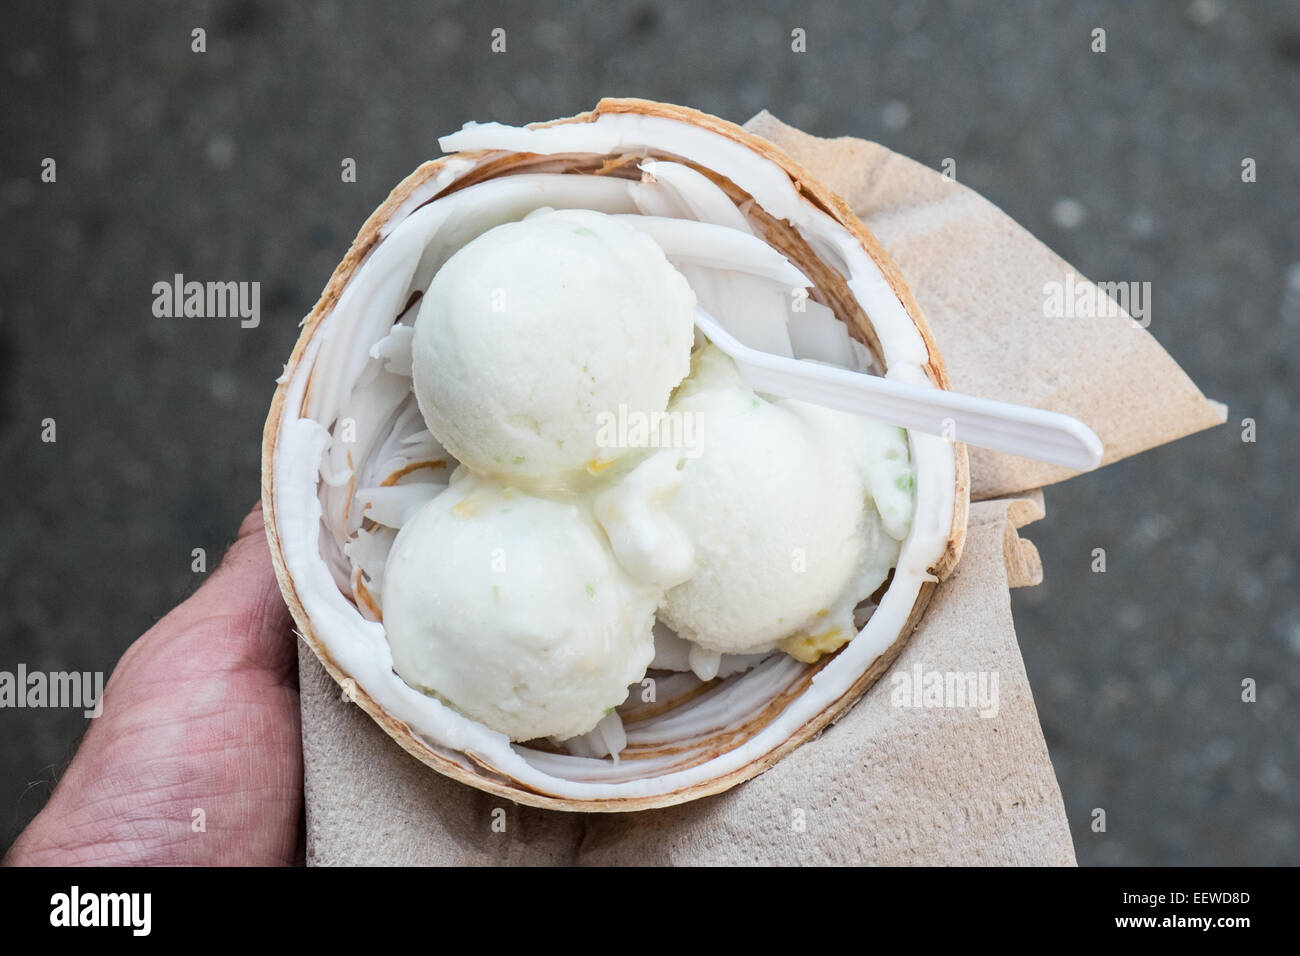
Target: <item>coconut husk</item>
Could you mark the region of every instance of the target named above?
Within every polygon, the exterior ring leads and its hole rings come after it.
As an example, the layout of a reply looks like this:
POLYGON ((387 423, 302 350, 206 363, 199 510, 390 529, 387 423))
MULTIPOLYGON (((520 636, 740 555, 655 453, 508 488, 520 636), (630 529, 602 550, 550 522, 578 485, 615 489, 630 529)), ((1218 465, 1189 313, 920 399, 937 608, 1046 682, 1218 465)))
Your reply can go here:
MULTIPOLYGON (((541 167, 586 175, 619 175, 645 155, 685 162, 709 176, 738 203, 754 199, 729 178, 706 165, 646 144, 631 154, 624 148, 601 156, 484 151, 426 163, 404 180, 368 219, 306 320, 270 409, 263 445, 263 498, 268 536, 277 575, 302 639, 349 698, 411 756, 442 774, 495 796, 538 807, 579 811, 622 811, 671 806, 721 792, 764 771, 840 718, 889 668, 924 615, 938 582, 951 574, 960 556, 966 528, 969 480, 965 447, 947 443, 947 532, 942 546, 928 566, 929 578, 913 586, 910 610, 883 640, 875 634, 880 650, 858 664, 852 680, 834 694, 822 689, 834 683, 822 677, 841 655, 833 655, 801 668, 761 703, 702 733, 644 734, 621 755, 623 768, 613 796, 574 795, 581 787, 527 779, 479 749, 457 750, 433 741, 378 698, 375 685, 351 673, 308 609, 300 584, 290 569, 281 522, 283 458, 276 456, 285 421, 296 421, 323 384, 308 361, 329 318, 357 271, 400 221, 427 203, 437 202, 478 183, 541 167), (808 715, 776 735, 772 729, 802 709, 808 715), (689 784, 658 788, 658 781, 694 774, 689 784), (653 792, 630 792, 648 786, 653 792)), ((632 99, 606 99, 592 112, 538 126, 595 123, 605 116, 631 115, 669 120, 725 138, 777 167, 808 205, 848 232, 875 264, 925 345, 921 373, 937 388, 949 386, 941 353, 912 292, 885 250, 843 199, 770 141, 723 120, 683 107, 632 99)), ((815 282, 818 296, 871 352, 882 369, 890 364, 870 311, 795 229, 777 216, 760 213, 755 217, 765 238, 815 282)), ((664 709, 680 714, 704 703, 715 687, 684 688, 664 709)), ((917 485, 932 480, 920 473, 917 485)))

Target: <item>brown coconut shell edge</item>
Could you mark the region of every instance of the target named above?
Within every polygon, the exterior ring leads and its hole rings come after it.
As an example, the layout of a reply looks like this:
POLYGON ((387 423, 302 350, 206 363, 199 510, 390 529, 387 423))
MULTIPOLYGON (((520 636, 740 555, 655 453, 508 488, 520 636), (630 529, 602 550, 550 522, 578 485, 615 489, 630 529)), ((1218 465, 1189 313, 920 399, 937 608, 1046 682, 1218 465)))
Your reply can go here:
MULTIPOLYGON (((497 773, 476 772, 434 750, 410 726, 387 713, 362 687, 352 682, 352 700, 407 752, 422 763, 455 780, 517 803, 548 809, 584 812, 621 812, 671 806, 723 792, 773 766, 781 758, 837 721, 892 665, 920 621, 937 585, 934 581, 923 582, 912 610, 898 636, 846 692, 769 752, 728 773, 669 793, 607 800, 578 800, 541 792, 497 773)), ((419 187, 436 175, 449 156, 422 164, 392 190, 389 196, 367 219, 315 305, 301 323, 302 330, 272 400, 263 435, 261 491, 267 537, 278 582, 301 637, 341 688, 351 680, 315 635, 310 620, 286 566, 275 520, 273 460, 288 384, 316 330, 363 259, 379 241, 381 229, 419 187)), ((633 98, 605 98, 590 112, 533 126, 593 121, 603 113, 634 113, 664 117, 711 130, 738 142, 782 167, 802 195, 852 233, 877 264, 923 338, 929 357, 924 369, 935 386, 949 388, 947 375, 933 335, 902 275, 877 240, 846 203, 771 142, 723 119, 686 107, 633 98)), ((946 550, 930 570, 939 581, 948 576, 959 561, 965 535, 969 502, 969 467, 965 445, 956 442, 954 515, 946 550)))

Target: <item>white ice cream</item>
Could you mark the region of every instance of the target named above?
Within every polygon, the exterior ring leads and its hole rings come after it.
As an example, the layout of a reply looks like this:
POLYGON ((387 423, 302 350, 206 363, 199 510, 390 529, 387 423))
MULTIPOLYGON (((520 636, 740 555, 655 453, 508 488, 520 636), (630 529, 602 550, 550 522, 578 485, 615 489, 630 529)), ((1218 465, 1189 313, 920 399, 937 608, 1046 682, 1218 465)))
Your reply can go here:
POLYGON ((430 431, 462 464, 449 487, 403 522, 383 573, 383 622, 399 677, 512 740, 577 738, 601 724, 615 740, 622 731, 608 716, 655 658, 655 617, 685 641, 684 663, 704 679, 743 668, 776 647, 809 662, 854 637, 853 608, 885 580, 912 520, 912 469, 905 432, 798 401, 765 399, 748 388, 731 360, 711 345, 692 353, 694 293, 653 240, 612 217, 591 210, 543 210, 490 230, 461 248, 436 274, 423 299, 410 346, 415 395, 430 431), (654 421, 652 441, 608 440, 610 416, 627 423, 654 421))
POLYGON ((611 216, 588 210, 540 210, 525 219, 493 228, 458 250, 438 271, 421 303, 412 346, 414 391, 429 428, 450 453, 479 473, 540 478, 605 463, 620 450, 600 447, 598 417, 625 411, 648 415, 664 411, 672 390, 689 371, 695 294, 655 241, 611 216))
POLYGON ((626 697, 628 685, 641 679, 654 654, 652 630, 655 605, 662 591, 634 582, 615 559, 583 502, 535 497, 491 479, 460 473, 453 483, 405 523, 393 545, 385 571, 383 618, 397 673, 410 684, 438 696, 459 711, 516 741, 544 737, 566 738, 587 732, 626 697))
POLYGON ((848 451, 863 476, 876 513, 890 536, 899 541, 905 538, 911 526, 915 507, 914 470, 905 429, 871 419, 844 413, 813 404, 794 402, 801 415, 810 421, 825 440, 848 451))
POLYGON ((806 661, 838 647, 854 636, 853 607, 881 585, 898 556, 899 542, 888 533, 873 504, 872 488, 879 485, 897 527, 905 528, 911 513, 882 486, 884 481, 901 494, 890 469, 876 464, 881 455, 902 453, 898 467, 910 477, 906 443, 898 429, 882 429, 857 417, 789 400, 769 401, 755 394, 743 381, 731 360, 710 345, 695 354, 692 373, 670 405, 670 413, 699 416, 700 456, 679 458, 680 482, 671 495, 662 498, 661 510, 688 533, 693 544, 694 574, 666 592, 659 618, 685 638, 709 650, 732 654, 752 653, 777 646, 806 661))
POLYGON ((689 532, 665 510, 665 503, 675 495, 682 482, 681 453, 674 451, 660 451, 640 463, 624 478, 595 496, 594 515, 606 533, 617 558, 636 580, 666 589, 687 580, 695 570, 695 548, 689 532))

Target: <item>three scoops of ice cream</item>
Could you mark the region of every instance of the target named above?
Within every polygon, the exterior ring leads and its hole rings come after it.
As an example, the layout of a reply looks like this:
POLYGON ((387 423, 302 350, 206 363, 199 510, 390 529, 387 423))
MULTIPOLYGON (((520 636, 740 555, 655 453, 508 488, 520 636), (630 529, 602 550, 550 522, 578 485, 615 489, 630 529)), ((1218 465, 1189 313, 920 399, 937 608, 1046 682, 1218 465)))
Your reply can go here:
POLYGON ((422 300, 412 343, 415 397, 432 433, 461 464, 447 487, 404 523, 388 557, 382 613, 396 671, 405 681, 513 740, 570 738, 590 732, 655 664, 713 677, 729 658, 782 651, 809 662, 855 636, 854 608, 884 582, 911 524, 914 476, 905 432, 893 427, 801 402, 766 398, 750 390, 729 358, 708 343, 695 344, 693 290, 651 237, 612 217, 595 211, 543 209, 479 235, 442 265, 422 300))

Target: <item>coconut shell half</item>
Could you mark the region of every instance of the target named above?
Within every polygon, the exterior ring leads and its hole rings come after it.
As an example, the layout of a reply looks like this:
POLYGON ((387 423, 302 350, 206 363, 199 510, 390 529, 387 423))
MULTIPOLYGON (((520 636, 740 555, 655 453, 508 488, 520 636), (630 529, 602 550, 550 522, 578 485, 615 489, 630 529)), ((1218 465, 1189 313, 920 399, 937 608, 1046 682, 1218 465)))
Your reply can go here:
POLYGON ((643 214, 666 195, 641 166, 659 160, 704 188, 688 217, 737 222, 789 258, 812 282, 811 303, 847 328, 864 370, 938 388, 948 387, 942 359, 918 306, 886 252, 845 203, 769 142, 721 119, 679 106, 636 99, 605 99, 589 113, 524 128, 472 124, 441 141, 449 155, 418 167, 368 219, 307 319, 276 391, 264 433, 262 493, 267 532, 278 579, 301 636, 345 692, 405 750, 441 774, 521 804, 575 811, 624 811, 673 805, 726 790, 766 769, 842 715, 891 665, 922 617, 936 584, 951 572, 961 553, 969 502, 965 446, 918 433, 908 434, 915 471, 916 514, 894 573, 871 599, 870 618, 848 645, 810 665, 776 653, 746 670, 704 683, 688 672, 653 672, 619 710, 629 740, 617 759, 582 756, 563 743, 511 741, 407 685, 394 672, 382 625, 382 560, 404 510, 442 486, 455 463, 424 429, 409 387, 409 332, 420 294, 442 261, 470 238, 543 205, 643 214))

